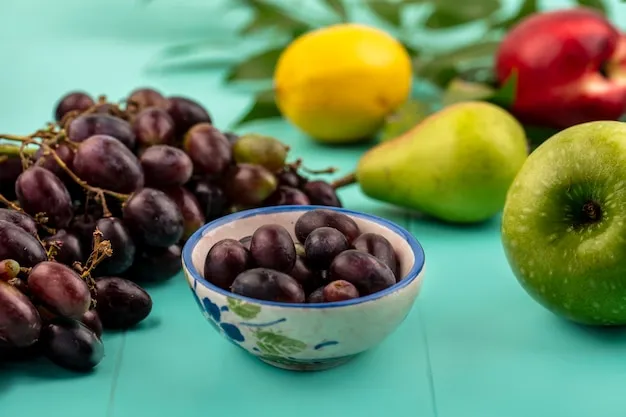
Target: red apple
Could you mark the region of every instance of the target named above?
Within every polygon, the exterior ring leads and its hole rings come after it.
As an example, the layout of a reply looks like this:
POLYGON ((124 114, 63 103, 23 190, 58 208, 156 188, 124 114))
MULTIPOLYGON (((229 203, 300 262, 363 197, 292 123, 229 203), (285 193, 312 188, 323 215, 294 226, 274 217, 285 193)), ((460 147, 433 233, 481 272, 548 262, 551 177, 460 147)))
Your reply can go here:
POLYGON ((496 55, 496 74, 499 82, 503 83, 515 71, 518 77, 516 97, 512 110, 521 121, 530 124, 560 129, 585 122, 599 120, 616 120, 626 111, 626 38, 601 14, 586 8, 575 8, 538 13, 530 16, 518 23, 503 39, 496 55))

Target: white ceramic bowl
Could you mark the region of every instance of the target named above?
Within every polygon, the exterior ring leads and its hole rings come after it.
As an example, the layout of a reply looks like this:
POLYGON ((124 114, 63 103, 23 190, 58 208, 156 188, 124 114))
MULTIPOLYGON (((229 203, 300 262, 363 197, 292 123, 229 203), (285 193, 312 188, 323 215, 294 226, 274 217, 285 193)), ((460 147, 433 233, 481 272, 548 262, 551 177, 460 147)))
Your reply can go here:
POLYGON ((223 217, 205 225, 190 237, 183 250, 183 270, 199 308, 215 330, 237 346, 271 365, 292 370, 317 370, 335 367, 380 343, 402 323, 412 307, 421 287, 424 268, 424 251, 416 239, 404 229, 383 218, 340 208, 312 206, 275 206, 244 211, 223 217), (221 239, 229 238, 238 239, 250 235, 261 225, 277 223, 288 229, 295 241, 294 226, 299 216, 308 211, 319 208, 343 213, 355 220, 362 232, 374 232, 386 237, 395 248, 401 264, 402 280, 387 289, 358 299, 323 304, 294 304, 257 300, 231 293, 212 284, 203 278, 204 260, 211 247, 221 239))

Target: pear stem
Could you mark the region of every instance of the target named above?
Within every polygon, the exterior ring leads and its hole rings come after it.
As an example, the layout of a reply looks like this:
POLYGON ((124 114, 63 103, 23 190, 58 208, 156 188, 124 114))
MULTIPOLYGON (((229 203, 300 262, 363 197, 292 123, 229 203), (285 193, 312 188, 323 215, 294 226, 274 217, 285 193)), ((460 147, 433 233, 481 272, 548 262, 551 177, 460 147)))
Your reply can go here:
POLYGON ((334 189, 338 189, 351 184, 357 183, 356 173, 351 173, 331 183, 331 185, 334 189))

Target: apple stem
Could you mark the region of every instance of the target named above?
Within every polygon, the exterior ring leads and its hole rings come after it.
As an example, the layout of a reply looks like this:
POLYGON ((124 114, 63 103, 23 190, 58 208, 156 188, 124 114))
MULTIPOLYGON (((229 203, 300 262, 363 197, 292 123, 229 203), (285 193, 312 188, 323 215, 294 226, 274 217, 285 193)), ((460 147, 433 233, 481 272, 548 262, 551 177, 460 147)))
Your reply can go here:
POLYGON ((356 173, 351 173, 331 183, 331 185, 334 189, 338 189, 352 184, 357 183, 356 173))

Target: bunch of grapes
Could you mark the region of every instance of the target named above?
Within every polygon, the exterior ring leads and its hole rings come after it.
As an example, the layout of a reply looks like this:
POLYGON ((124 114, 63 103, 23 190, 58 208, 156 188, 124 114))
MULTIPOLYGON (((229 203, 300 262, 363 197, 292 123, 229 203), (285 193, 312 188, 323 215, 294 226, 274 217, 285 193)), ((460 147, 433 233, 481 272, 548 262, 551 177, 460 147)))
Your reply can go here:
POLYGON ((288 147, 275 138, 255 134, 239 135, 217 129, 206 109, 192 99, 178 96, 166 97, 154 89, 140 87, 119 103, 109 102, 103 95, 96 100, 82 92, 70 92, 56 104, 54 122, 28 136, 0 135, 0 193, 0 233, 0 359, 10 352, 32 350, 45 353, 54 362, 69 369, 92 369, 101 359, 104 351, 100 337, 103 328, 130 328, 145 319, 152 309, 152 301, 141 285, 148 282, 164 282, 181 270, 181 247, 191 234, 207 222, 236 211, 260 206, 313 204, 331 206, 342 206, 335 190, 328 182, 309 179, 304 174, 328 173, 333 170, 310 171, 302 166, 302 161, 287 163, 288 147))

